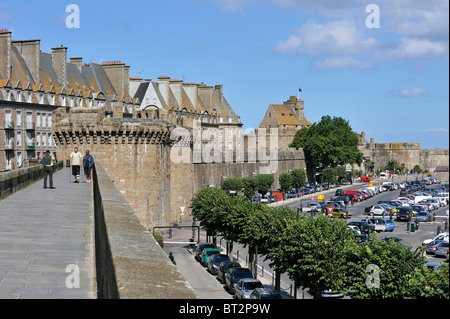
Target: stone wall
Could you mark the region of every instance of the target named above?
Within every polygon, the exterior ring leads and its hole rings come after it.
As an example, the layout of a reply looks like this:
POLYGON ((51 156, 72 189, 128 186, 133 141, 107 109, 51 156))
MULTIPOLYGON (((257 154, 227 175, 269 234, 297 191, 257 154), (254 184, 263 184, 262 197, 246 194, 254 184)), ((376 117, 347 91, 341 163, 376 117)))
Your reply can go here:
POLYGON ((99 118, 99 113, 103 113, 103 109, 74 109, 68 114, 56 112, 55 117, 59 120, 54 126, 54 138, 57 144, 57 151, 61 159, 68 159, 75 146, 84 155, 88 149, 95 159, 96 163, 100 163, 111 180, 133 209, 147 229, 157 226, 164 226, 191 221, 190 200, 200 188, 211 185, 220 186, 224 177, 245 177, 265 173, 274 175, 275 181, 274 187, 278 187, 278 177, 280 172, 286 172, 296 168, 306 168, 302 151, 293 149, 269 151, 265 154, 254 151, 251 157, 246 151, 243 158, 239 160, 235 156, 227 159, 224 151, 222 161, 209 163, 202 157, 200 162, 194 161, 193 142, 188 138, 179 143, 178 139, 173 140, 171 134, 175 129, 175 125, 156 119, 139 119, 99 118))
POLYGON ((95 224, 96 261, 98 294, 99 299, 190 299, 197 298, 195 293, 178 270, 172 263, 159 245, 124 197, 111 180, 109 175, 98 162, 93 172, 95 224))
POLYGON ((374 169, 376 170, 384 168, 388 161, 396 159, 399 164, 404 164, 409 170, 413 169, 415 165, 419 165, 424 170, 433 171, 438 166, 448 165, 449 159, 449 149, 420 149, 420 143, 377 143, 375 144, 366 144, 359 147, 364 156, 369 158, 375 164, 374 169))
MULTIPOLYGON (((6 198, 8 196, 18 191, 43 178, 44 174, 43 165, 35 165, 28 167, 6 172, 0 173, 0 199, 6 198)), ((60 162, 55 165, 57 171, 63 167, 63 162, 60 162)))

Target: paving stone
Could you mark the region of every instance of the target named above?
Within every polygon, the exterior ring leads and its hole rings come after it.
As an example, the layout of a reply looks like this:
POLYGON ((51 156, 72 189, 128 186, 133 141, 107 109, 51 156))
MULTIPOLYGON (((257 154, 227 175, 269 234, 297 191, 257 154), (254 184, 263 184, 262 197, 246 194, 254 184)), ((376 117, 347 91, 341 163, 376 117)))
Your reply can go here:
POLYGON ((54 180, 55 190, 43 189, 42 180, 0 201, 0 299, 38 299, 95 298, 95 275, 93 255, 94 245, 91 236, 93 229, 93 214, 90 210, 92 197, 91 192, 92 184, 78 184, 68 183, 68 167, 54 174, 54 180), (65 279, 71 274, 66 271, 66 267, 72 264, 78 265, 80 272, 80 288, 68 289, 65 285, 65 279))

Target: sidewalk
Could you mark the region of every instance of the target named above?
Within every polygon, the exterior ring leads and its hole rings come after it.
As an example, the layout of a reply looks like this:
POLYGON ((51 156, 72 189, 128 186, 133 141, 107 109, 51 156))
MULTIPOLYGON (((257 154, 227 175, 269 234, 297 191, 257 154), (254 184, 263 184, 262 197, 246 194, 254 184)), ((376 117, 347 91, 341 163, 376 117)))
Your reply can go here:
POLYGON ((43 189, 43 179, 14 194, 0 202, 0 298, 11 299, 23 298, 28 299, 43 299, 74 298, 79 299, 96 298, 94 244, 93 231, 92 184, 80 183, 69 183, 69 168, 64 168, 53 175, 54 189, 43 189))

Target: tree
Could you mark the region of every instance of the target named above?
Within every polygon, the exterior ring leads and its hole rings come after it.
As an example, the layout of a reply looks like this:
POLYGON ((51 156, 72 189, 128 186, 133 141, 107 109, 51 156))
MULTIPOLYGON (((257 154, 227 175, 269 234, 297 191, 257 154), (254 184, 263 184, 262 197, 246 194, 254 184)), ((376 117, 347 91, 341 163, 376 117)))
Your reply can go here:
POLYGON ((292 175, 289 173, 285 172, 281 172, 279 176, 279 182, 281 190, 285 191, 283 192, 288 192, 292 187, 293 186, 293 182, 292 175))
POLYGON ((352 292, 355 299, 384 299, 403 298, 410 295, 411 278, 414 276, 415 269, 426 261, 419 250, 412 251, 410 247, 405 246, 400 243, 393 240, 379 240, 373 238, 364 245, 359 245, 348 251, 347 257, 348 267, 347 271, 353 275, 349 278, 346 286, 348 292, 352 292))
POLYGON ((422 172, 422 170, 419 165, 415 165, 412 171, 412 173, 413 173, 417 172, 418 174, 422 172))
POLYGON ((322 172, 323 182, 328 183, 334 182, 336 177, 336 171, 334 168, 328 167, 322 170, 322 172))
POLYGON ((292 186, 296 188, 300 188, 304 186, 306 183, 306 174, 304 170, 302 169, 294 169, 291 171, 292 179, 292 186))
POLYGON ((243 192, 245 197, 250 198, 255 195, 255 194, 257 190, 257 183, 255 179, 251 177, 245 177, 242 179, 243 185, 243 192))
POLYGON ((346 171, 347 173, 346 167, 344 165, 340 165, 336 167, 336 175, 338 179, 339 182, 343 182, 341 181, 344 180, 346 176, 346 171))
POLYGON ((363 154, 359 151, 358 146, 359 141, 352 129, 349 122, 340 117, 323 116, 320 122, 313 124, 302 139, 302 144, 305 155, 305 159, 307 163, 308 167, 321 169, 327 167, 335 167, 339 165, 352 164, 357 164, 361 166, 363 154))
POLYGON ((302 146, 303 139, 306 135, 308 131, 308 127, 302 127, 301 129, 296 131, 293 141, 290 143, 289 147, 294 148, 301 148, 302 146))
POLYGON ((266 194, 270 189, 272 185, 274 182, 274 178, 272 175, 268 174, 259 174, 254 177, 255 183, 256 181, 256 188, 258 192, 262 194, 266 194))
POLYGON ((319 298, 322 291, 330 289, 333 291, 344 291, 348 276, 353 276, 347 270, 347 261, 346 259, 347 251, 358 245, 354 235, 348 228, 344 221, 331 219, 323 216, 315 217, 306 217, 302 215, 297 221, 285 220, 285 227, 280 236, 280 243, 269 251, 269 256, 277 265, 279 269, 288 272, 290 278, 295 281, 298 285, 308 288, 315 298, 319 298))
POLYGON ((233 191, 237 193, 237 192, 241 191, 244 185, 242 179, 237 177, 231 177, 224 179, 222 182, 221 188, 227 192, 233 191))
POLYGON ((389 160, 387 164, 385 165, 384 170, 387 171, 388 171, 394 174, 399 170, 400 166, 400 165, 397 160, 389 160))

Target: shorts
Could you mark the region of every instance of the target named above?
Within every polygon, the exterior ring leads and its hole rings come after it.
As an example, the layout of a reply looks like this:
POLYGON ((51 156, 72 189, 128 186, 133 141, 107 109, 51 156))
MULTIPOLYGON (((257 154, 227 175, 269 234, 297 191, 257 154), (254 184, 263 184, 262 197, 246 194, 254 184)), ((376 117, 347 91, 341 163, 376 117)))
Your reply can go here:
POLYGON ((91 172, 92 168, 87 166, 84 166, 84 174, 87 175, 91 175, 91 172))
POLYGON ((76 176, 80 175, 80 166, 78 165, 72 165, 72 175, 76 176))

